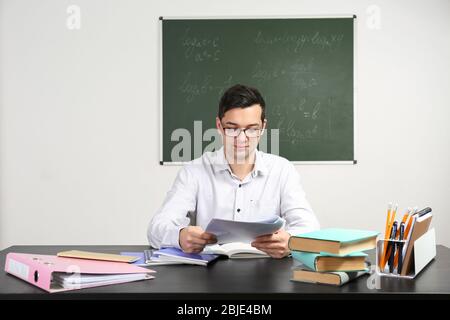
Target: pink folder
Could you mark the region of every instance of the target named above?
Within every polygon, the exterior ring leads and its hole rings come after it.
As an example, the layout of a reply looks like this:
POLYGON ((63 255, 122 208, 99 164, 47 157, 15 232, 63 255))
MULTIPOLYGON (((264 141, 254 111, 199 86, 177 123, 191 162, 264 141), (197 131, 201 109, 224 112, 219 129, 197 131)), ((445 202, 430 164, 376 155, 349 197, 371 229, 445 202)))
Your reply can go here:
MULTIPOLYGON (((56 272, 95 275, 112 275, 121 274, 125 275, 136 274, 146 274, 146 279, 150 279, 155 278, 149 274, 156 272, 152 270, 125 263, 102 261, 68 258, 64 258, 51 255, 24 254, 22 253, 8 253, 6 258, 5 271, 42 289, 51 293, 72 290, 59 287, 52 283, 52 274, 56 272)), ((90 284, 84 287, 94 287, 109 284, 125 283, 131 281, 124 279, 118 279, 107 283, 96 283, 90 284)))

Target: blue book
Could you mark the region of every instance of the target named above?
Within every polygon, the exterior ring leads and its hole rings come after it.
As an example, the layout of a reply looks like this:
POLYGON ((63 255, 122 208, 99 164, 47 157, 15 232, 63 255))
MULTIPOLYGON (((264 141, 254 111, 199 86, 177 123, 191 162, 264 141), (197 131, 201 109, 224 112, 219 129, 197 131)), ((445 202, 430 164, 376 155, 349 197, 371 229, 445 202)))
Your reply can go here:
POLYGON ((347 255, 352 252, 363 251, 373 249, 376 247, 376 242, 379 232, 362 230, 346 229, 332 229, 330 228, 293 236, 289 240, 289 246, 290 250, 320 253, 323 252, 339 255, 347 255))
POLYGON ((335 272, 340 271, 345 272, 364 271, 368 271, 368 266, 365 260, 366 260, 367 254, 360 252, 355 252, 345 256, 340 256, 331 254, 323 253, 322 254, 316 253, 304 252, 296 251, 292 251, 292 257, 301 263, 308 268, 314 271, 321 272, 335 272))
POLYGON ((172 247, 167 247, 154 252, 154 254, 158 256, 158 261, 162 261, 169 262, 167 261, 176 262, 182 262, 180 263, 199 265, 205 266, 212 261, 217 259, 220 255, 212 254, 203 254, 185 253, 180 249, 172 247))
POLYGON ((145 257, 144 252, 121 252, 120 255, 136 257, 136 258, 140 258, 138 260, 130 264, 133 264, 139 266, 147 266, 147 264, 145 260, 145 257))
POLYGON ((144 252, 122 252, 119 254, 126 256, 133 256, 137 258, 139 258, 140 259, 132 263, 138 266, 144 267, 151 266, 170 265, 179 264, 183 264, 183 262, 177 261, 163 261, 159 259, 159 255, 154 253, 153 250, 144 250, 144 252))

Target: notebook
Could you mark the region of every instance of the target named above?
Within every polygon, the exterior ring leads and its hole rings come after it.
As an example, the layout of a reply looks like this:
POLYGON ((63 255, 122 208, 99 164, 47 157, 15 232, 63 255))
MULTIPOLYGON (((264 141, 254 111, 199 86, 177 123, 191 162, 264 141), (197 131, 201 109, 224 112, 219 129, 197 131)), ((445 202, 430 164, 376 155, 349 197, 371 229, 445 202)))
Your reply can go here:
POLYGON ((319 254, 319 253, 302 252, 296 251, 291 252, 293 258, 299 261, 304 265, 313 271, 324 272, 345 271, 343 272, 363 271, 367 271, 367 265, 365 261, 368 254, 361 252, 355 252, 345 256, 338 256, 326 253, 319 254))
POLYGON ((413 225, 405 251, 403 263, 403 267, 401 273, 402 276, 406 276, 411 272, 413 265, 413 259, 414 253, 413 255, 414 242, 422 236, 427 232, 431 223, 433 216, 431 212, 416 219, 413 225))
POLYGON ((289 240, 289 249, 297 251, 302 251, 319 253, 324 252, 339 255, 346 255, 353 252, 374 249, 376 246, 376 240, 379 232, 373 231, 330 228, 294 236, 291 236, 289 240))
POLYGON ((206 266, 212 261, 216 260, 220 256, 215 254, 203 254, 185 253, 180 249, 172 247, 167 247, 154 252, 158 256, 155 261, 176 262, 180 262, 186 264, 206 266))
POLYGON ((119 254, 127 256, 132 256, 137 258, 140 259, 131 264, 144 267, 149 266, 168 265, 179 264, 183 264, 183 262, 179 261, 165 261, 159 260, 159 255, 155 254, 153 250, 146 250, 143 252, 122 252, 119 254))
POLYGON ((234 242, 220 245, 218 244, 207 246, 202 253, 207 254, 213 254, 224 255, 232 259, 237 259, 260 258, 266 258, 271 257, 264 252, 257 249, 253 247, 248 243, 234 242))

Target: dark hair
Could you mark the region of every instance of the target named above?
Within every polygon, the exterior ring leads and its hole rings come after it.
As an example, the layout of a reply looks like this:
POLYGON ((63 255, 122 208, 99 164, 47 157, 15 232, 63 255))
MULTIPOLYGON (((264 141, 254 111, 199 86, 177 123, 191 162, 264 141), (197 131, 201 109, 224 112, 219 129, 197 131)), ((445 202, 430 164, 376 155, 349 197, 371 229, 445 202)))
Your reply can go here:
POLYGON ((219 108, 218 115, 219 119, 222 119, 225 113, 229 110, 235 108, 244 108, 252 106, 256 104, 260 105, 262 109, 261 120, 264 121, 265 119, 265 102, 259 91, 255 88, 239 84, 236 84, 230 88, 226 90, 226 91, 221 98, 219 104, 219 108))

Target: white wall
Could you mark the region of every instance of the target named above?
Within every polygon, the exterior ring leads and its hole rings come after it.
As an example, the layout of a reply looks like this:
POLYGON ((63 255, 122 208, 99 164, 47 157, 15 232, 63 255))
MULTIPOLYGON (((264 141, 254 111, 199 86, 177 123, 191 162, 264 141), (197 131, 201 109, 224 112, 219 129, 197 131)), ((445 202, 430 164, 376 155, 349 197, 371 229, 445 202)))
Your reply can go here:
POLYGON ((145 244, 147 223, 162 201, 179 168, 159 166, 158 59, 158 16, 325 15, 353 13, 358 15, 358 46, 357 165, 298 165, 308 196, 323 226, 383 229, 387 202, 396 200, 402 208, 409 206, 432 206, 438 242, 450 246, 450 130, 447 124, 450 118, 450 4, 448 0, 415 1, 330 1, 266 0, 190 1, 48 0, 42 1, 0 0, 0 249, 16 244, 145 244), (70 31, 66 28, 67 8, 69 4, 79 5, 82 13, 81 31, 70 31), (367 28, 367 7, 376 4, 381 11, 381 29, 367 28))

